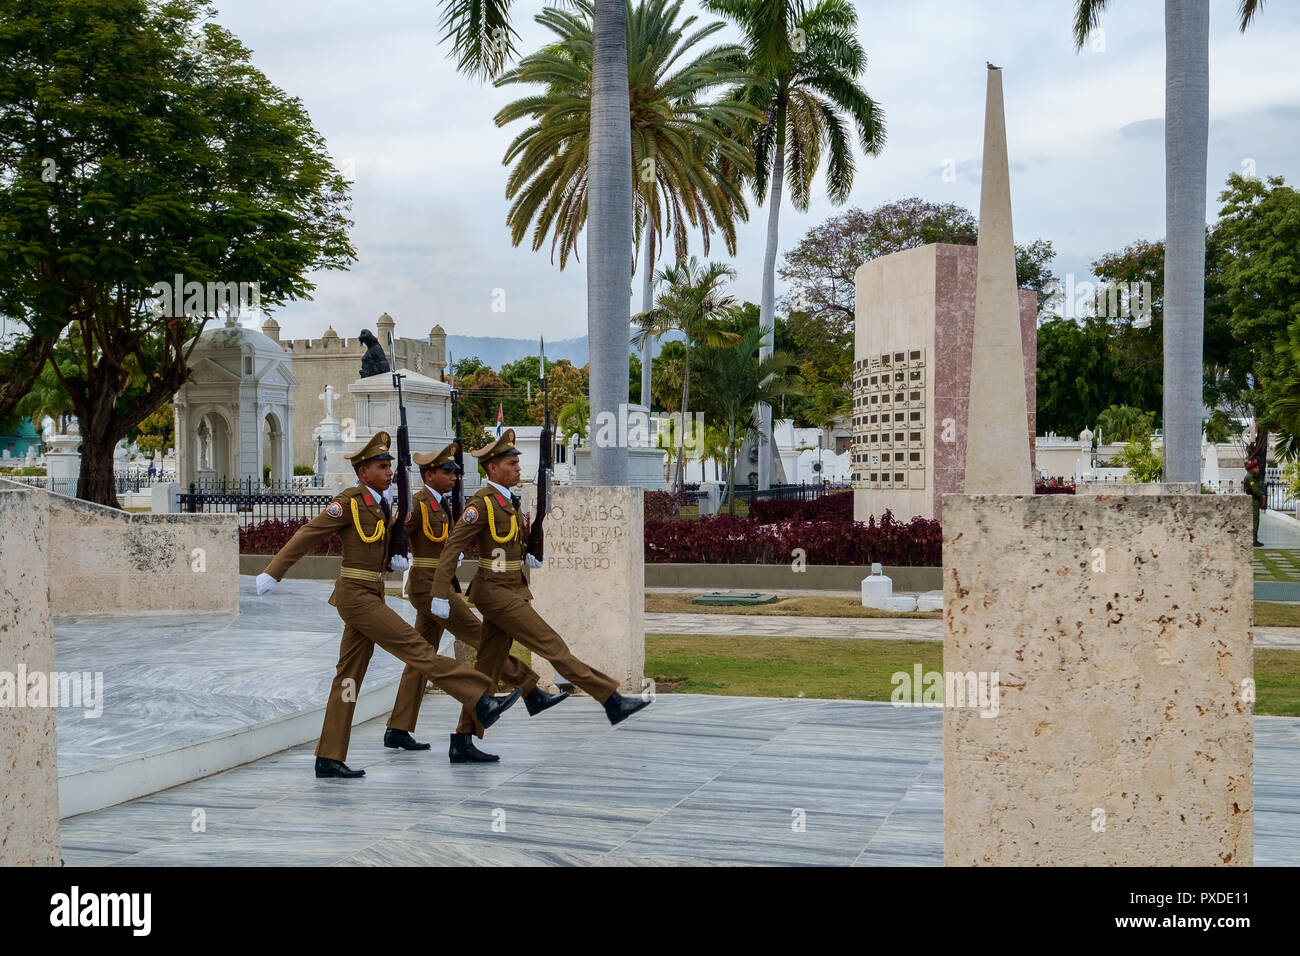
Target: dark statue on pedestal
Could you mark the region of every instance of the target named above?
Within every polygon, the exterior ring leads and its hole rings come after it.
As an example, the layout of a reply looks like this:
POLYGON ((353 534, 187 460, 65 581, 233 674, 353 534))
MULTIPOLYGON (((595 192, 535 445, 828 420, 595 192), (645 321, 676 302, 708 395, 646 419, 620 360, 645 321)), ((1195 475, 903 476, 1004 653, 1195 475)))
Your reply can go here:
POLYGON ((362 378, 389 372, 390 366, 383 350, 374 334, 369 329, 364 329, 357 335, 360 342, 367 346, 367 350, 363 358, 360 373, 362 378))

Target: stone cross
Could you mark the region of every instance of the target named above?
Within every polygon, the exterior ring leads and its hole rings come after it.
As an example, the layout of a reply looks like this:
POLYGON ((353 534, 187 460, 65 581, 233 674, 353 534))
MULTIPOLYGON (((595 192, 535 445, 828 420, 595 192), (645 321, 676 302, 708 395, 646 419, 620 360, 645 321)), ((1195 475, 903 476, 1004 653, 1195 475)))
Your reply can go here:
POLYGON ((332 405, 334 399, 339 397, 339 393, 336 392, 331 385, 328 385, 323 393, 317 397, 325 402, 326 416, 326 420, 332 420, 334 416, 332 405))

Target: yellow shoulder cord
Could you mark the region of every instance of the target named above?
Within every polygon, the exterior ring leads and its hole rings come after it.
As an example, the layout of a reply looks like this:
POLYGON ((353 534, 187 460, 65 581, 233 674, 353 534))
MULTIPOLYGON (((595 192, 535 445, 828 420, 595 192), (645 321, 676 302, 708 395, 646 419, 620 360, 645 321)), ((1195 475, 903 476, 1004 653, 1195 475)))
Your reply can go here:
POLYGON ((363 530, 361 525, 356 497, 351 499, 351 511, 355 527, 361 539, 365 543, 372 543, 383 538, 386 530, 382 519, 377 521, 375 529, 371 535, 367 536, 363 530))
POLYGON ((509 543, 516 537, 518 530, 517 515, 510 514, 510 528, 506 536, 499 537, 495 529, 494 511, 490 496, 485 496, 483 500, 487 507, 488 526, 493 540, 499 544, 509 543))
POLYGON ((431 529, 429 522, 429 509, 426 502, 420 502, 423 527, 424 532, 427 538, 433 542, 440 543, 447 540, 449 532, 449 523, 444 524, 441 536, 436 536, 431 529))

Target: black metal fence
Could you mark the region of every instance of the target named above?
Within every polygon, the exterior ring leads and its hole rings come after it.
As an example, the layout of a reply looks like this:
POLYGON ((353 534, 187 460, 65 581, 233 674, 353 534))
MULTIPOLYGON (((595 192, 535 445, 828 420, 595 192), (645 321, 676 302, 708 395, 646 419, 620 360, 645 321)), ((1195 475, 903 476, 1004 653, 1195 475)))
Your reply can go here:
POLYGON ((201 493, 259 495, 290 494, 312 482, 311 476, 278 480, 270 479, 258 479, 251 476, 240 478, 202 478, 190 483, 190 489, 201 493))
POLYGON ((190 483, 188 493, 179 494, 180 510, 187 513, 236 513, 242 525, 247 526, 270 520, 310 519, 314 517, 333 500, 331 495, 312 495, 292 493, 252 493, 199 491, 197 483, 190 483))
MULTIPOLYGON (((850 490, 851 484, 833 483, 801 483, 773 485, 765 491, 747 486, 737 486, 734 490, 735 499, 751 504, 756 500, 791 500, 806 501, 815 499, 824 495, 850 490)), ((725 487, 721 500, 726 501, 725 487)))
POLYGON ((1285 482, 1277 481, 1270 481, 1265 483, 1266 497, 1266 505, 1268 509, 1279 511, 1295 511, 1297 504, 1296 499, 1291 496, 1288 486, 1285 482))

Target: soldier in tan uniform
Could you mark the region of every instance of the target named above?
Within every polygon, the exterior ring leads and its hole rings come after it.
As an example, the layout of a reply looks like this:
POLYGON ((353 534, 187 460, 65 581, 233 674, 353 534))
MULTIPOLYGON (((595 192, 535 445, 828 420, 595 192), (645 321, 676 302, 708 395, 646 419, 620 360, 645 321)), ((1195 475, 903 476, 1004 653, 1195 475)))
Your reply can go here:
MULTIPOLYGON (((453 442, 438 452, 411 455, 420 470, 423 486, 413 494, 407 529, 412 555, 407 587, 410 601, 417 610, 416 630, 436 649, 444 629, 444 623, 430 612, 434 574, 451 526, 450 497, 461 469, 455 460, 456 446, 453 442)), ((404 671, 384 738, 386 747, 413 750, 429 750, 429 743, 417 743, 411 735, 417 722, 426 681, 419 669, 409 664, 404 671)), ((568 692, 549 694, 538 686, 538 675, 509 652, 511 638, 498 630, 495 639, 505 641, 504 682, 519 688, 531 717, 569 697, 568 692)), ((459 582, 453 577, 446 627, 455 637, 483 653, 479 621, 459 593, 459 582)), ((500 757, 477 750, 471 736, 482 732, 464 713, 450 742, 449 757, 452 763, 497 761, 500 757)))
POLYGON ((408 566, 407 555, 389 555, 388 533, 396 518, 383 494, 393 479, 389 434, 381 430, 360 450, 349 455, 360 483, 338 494, 318 516, 298 530, 257 579, 258 596, 270 591, 297 560, 335 532, 341 536, 343 551, 340 573, 329 601, 345 623, 336 674, 330 690, 321 736, 316 751, 316 777, 361 777, 365 770, 352 770, 345 765, 355 701, 376 643, 457 699, 482 727, 490 727, 519 696, 518 690, 503 698, 491 696, 497 680, 443 656, 384 602, 384 575, 387 570, 405 570, 408 566))
POLYGON ((509 643, 502 643, 497 636, 505 633, 551 662, 556 672, 603 704, 610 723, 615 725, 650 703, 648 699, 624 697, 617 692, 618 681, 584 663, 573 654, 562 638, 535 610, 523 567, 538 568, 542 563, 526 552, 529 518, 519 512, 519 500, 510 490, 520 479, 519 453, 514 446, 514 429, 508 429, 492 444, 472 452, 488 479, 468 503, 443 548, 433 583, 432 613, 439 618, 448 618, 457 556, 472 543, 478 543, 478 568, 468 593, 483 616, 482 643, 476 666, 495 681, 502 672, 509 643))

